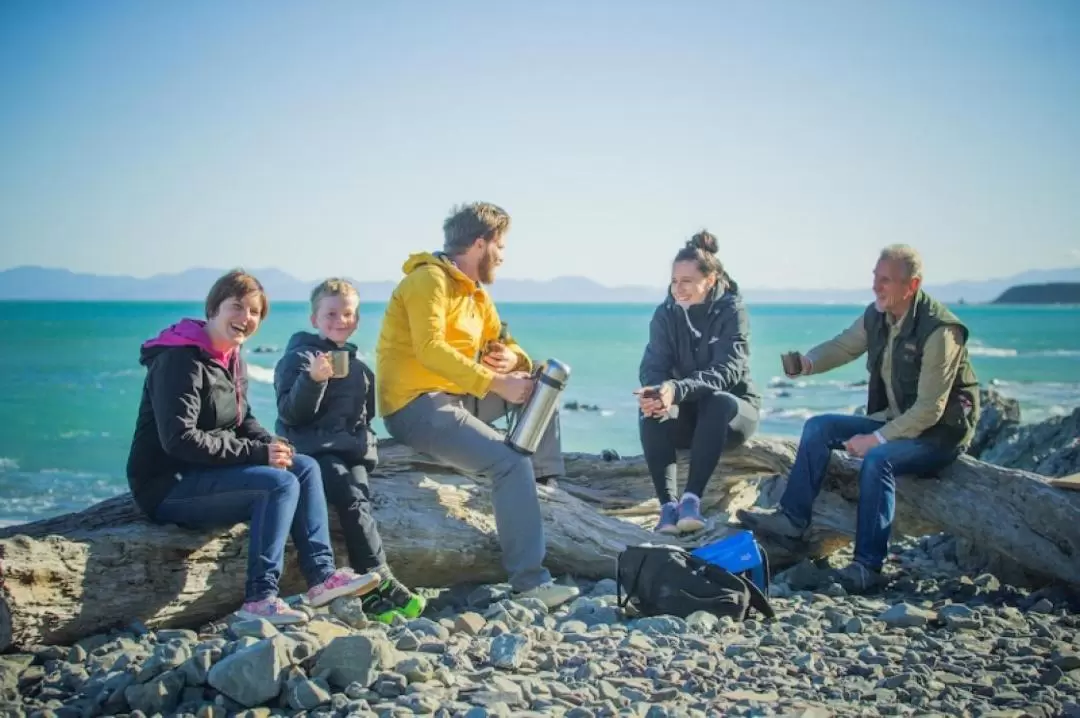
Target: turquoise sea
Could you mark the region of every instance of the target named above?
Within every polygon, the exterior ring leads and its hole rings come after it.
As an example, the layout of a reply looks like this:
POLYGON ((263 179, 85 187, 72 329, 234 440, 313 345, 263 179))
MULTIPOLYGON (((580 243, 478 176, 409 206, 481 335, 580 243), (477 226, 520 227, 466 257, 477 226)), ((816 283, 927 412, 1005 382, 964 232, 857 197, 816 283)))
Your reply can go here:
MULTIPOLYGON (((183 316, 202 316, 200 303, 61 303, 0 302, 0 523, 17 523, 75 510, 126 490, 124 468, 144 374, 137 362, 140 343, 183 316)), ((653 307, 646 305, 503 304, 499 311, 533 358, 556 357, 570 365, 573 373, 564 399, 598 405, 602 411, 563 413, 564 449, 595 452, 611 447, 625 454, 638 454, 633 389, 653 307)), ((961 306, 953 308, 972 330, 972 357, 980 379, 1021 400, 1025 422, 1072 410, 1080 401, 1080 307, 961 306)), ((824 411, 850 411, 864 400, 864 368, 859 361, 832 373, 790 385, 779 378, 779 354, 787 349, 805 349, 846 327, 860 311, 858 306, 751 305, 753 376, 766 398, 762 433, 797 435, 806 417, 824 411)), ((251 398, 257 417, 272 428, 275 416, 271 371, 280 354, 253 350, 284 346, 292 332, 308 327, 306 303, 279 303, 245 349, 250 368, 251 398)), ((364 304, 356 342, 371 362, 384 304, 364 304)))

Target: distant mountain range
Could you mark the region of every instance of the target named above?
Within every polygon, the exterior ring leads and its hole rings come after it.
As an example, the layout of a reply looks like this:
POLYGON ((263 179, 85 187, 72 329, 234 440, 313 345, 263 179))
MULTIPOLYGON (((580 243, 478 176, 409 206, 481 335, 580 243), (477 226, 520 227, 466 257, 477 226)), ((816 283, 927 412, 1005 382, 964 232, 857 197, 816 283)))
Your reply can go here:
MULTIPOLYGON (((138 301, 202 300, 207 289, 224 270, 209 268, 192 268, 179 273, 154 275, 148 278, 77 273, 68 270, 33 266, 22 266, 0 271, 0 300, 93 300, 138 301)), ((607 287, 587 278, 570 276, 541 281, 531 280, 501 279, 491 286, 493 297, 502 302, 635 303, 656 303, 664 296, 665 287, 633 286, 607 287)), ((1080 267, 1067 269, 1033 270, 1008 277, 976 281, 963 281, 927 287, 928 291, 941 301, 978 303, 991 302, 1012 286, 1061 282, 1080 282, 1080 267)), ((870 301, 870 287, 855 289, 772 289, 743 287, 748 303, 824 303, 857 304, 870 301)), ((316 281, 298 279, 276 268, 254 270, 273 301, 305 301, 316 281)), ((396 282, 357 282, 363 300, 386 301, 396 282)))

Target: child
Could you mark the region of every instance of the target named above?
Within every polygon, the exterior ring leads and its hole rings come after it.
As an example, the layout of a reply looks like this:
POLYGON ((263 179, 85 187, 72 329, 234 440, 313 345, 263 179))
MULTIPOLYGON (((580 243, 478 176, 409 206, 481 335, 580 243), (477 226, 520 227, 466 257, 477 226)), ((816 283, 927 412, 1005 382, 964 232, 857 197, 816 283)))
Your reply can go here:
POLYGON ((410 591, 391 574, 371 507, 368 474, 377 466, 377 440, 368 424, 375 415, 374 374, 356 355, 357 347, 347 341, 358 327, 358 292, 344 279, 327 279, 314 289, 311 296, 311 324, 319 333, 298 332, 290 339, 284 356, 274 369, 278 411, 277 432, 295 446, 297 452, 313 456, 320 465, 327 500, 338 512, 351 566, 361 573, 375 570, 384 579, 378 588, 364 598, 364 612, 388 624, 396 613, 412 619, 422 614, 427 601, 410 591), (349 358, 347 375, 335 379, 330 352, 347 350, 349 358))

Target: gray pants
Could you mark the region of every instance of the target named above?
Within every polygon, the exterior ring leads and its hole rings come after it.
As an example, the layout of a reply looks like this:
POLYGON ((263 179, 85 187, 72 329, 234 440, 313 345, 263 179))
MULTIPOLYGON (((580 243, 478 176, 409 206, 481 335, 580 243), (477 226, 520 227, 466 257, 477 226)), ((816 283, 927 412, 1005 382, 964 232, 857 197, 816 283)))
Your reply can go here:
POLYGON ((515 591, 527 591, 551 580, 550 574, 543 566, 546 548, 540 509, 535 482, 536 477, 560 476, 565 472, 561 450, 558 413, 554 416, 533 457, 526 457, 504 444, 504 435, 490 425, 497 420, 520 409, 491 393, 479 401, 473 397, 435 392, 419 396, 400 410, 384 418, 385 426, 392 437, 408 446, 464 473, 489 479, 492 485, 491 498, 504 567, 515 591))

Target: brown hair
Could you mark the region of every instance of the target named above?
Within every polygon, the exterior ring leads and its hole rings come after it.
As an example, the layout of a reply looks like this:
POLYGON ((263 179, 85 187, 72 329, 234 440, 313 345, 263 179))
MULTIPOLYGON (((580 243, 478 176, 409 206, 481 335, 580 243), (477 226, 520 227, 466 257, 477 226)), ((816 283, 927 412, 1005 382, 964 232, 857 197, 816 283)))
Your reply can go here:
POLYGON ((240 269, 234 269, 216 280, 206 297, 205 312, 208 319, 216 315, 222 303, 229 299, 242 299, 251 294, 258 294, 261 304, 260 321, 266 317, 269 311, 269 303, 262 285, 254 276, 240 269))
POLYGON ((450 216, 443 223, 444 239, 444 251, 450 254, 464 253, 479 237, 489 241, 506 233, 510 226, 510 217, 504 209, 491 203, 483 202, 476 202, 453 208, 450 216))
POLYGON ((717 256, 718 242, 715 236, 703 229, 692 237, 676 255, 673 263, 684 261, 691 261, 695 263, 702 274, 707 277, 716 276, 718 283, 726 283, 726 274, 722 264, 717 256))
POLYGON ((320 300, 326 297, 337 296, 349 298, 354 297, 360 298, 357 288, 347 280, 342 278, 330 278, 325 280, 315 287, 311 293, 310 298, 311 308, 313 313, 318 312, 318 304, 320 300))

